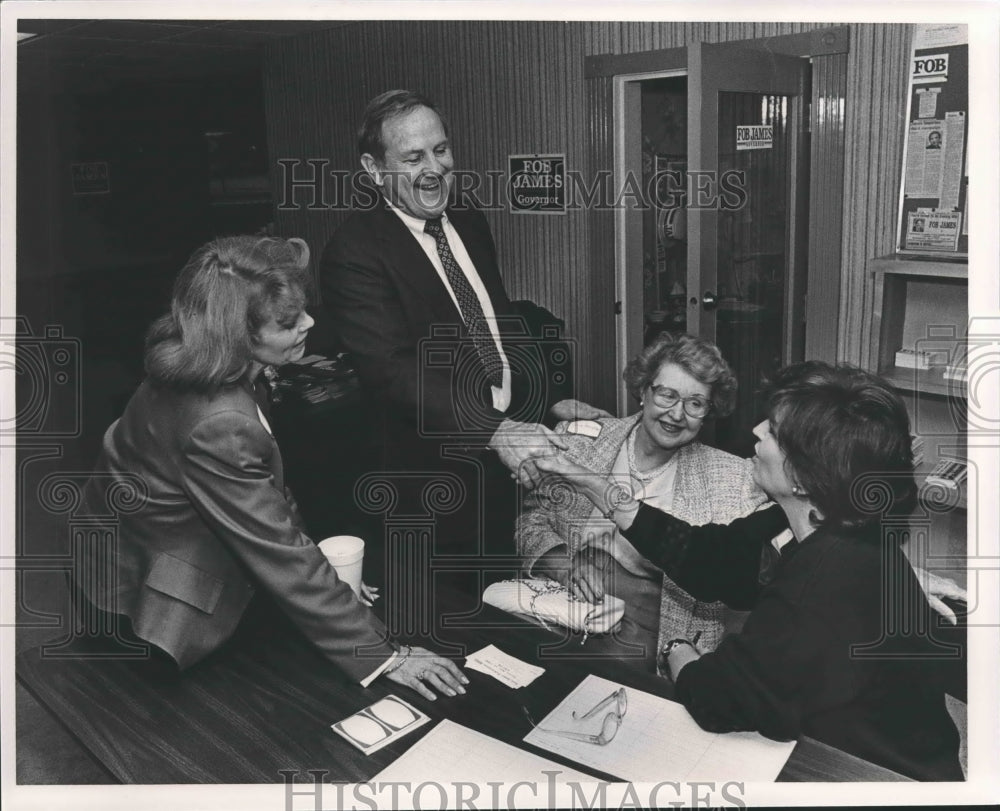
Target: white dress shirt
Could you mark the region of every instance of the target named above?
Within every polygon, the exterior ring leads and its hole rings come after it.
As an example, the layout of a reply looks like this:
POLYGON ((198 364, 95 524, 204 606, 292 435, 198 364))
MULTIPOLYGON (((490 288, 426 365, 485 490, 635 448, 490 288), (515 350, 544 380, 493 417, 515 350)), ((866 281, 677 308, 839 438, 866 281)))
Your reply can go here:
MULTIPOLYGON (((496 316, 489 296, 459 235, 449 220, 446 214, 442 214, 442 227, 453 255, 479 301, 486 321, 499 353, 503 365, 502 382, 501 387, 491 386, 493 406, 497 411, 504 412, 509 408, 511 397, 511 374, 508 360, 503 350, 496 321, 496 316)), ((431 262, 459 312, 462 312, 439 257, 435 238, 424 231, 425 221, 412 216, 388 202, 389 207, 408 228, 420 245, 431 262)))

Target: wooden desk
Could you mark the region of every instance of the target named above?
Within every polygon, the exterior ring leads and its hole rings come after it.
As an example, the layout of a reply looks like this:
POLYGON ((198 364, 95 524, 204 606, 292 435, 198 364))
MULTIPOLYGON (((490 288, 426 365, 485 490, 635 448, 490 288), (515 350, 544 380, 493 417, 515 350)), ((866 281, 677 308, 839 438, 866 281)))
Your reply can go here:
MULTIPOLYGON (((468 695, 428 702, 402 686, 380 678, 368 690, 349 682, 306 641, 293 633, 277 633, 249 644, 231 644, 179 677, 164 676, 146 661, 88 658, 95 645, 79 640, 55 659, 36 648, 19 654, 16 661, 17 679, 53 714, 118 781, 142 784, 210 783, 282 783, 282 769, 300 773, 302 781, 312 782, 307 770, 326 770, 325 782, 367 780, 383 769, 444 717, 559 762, 559 757, 520 742, 529 729, 522 704, 537 718, 543 716, 590 672, 668 698, 672 687, 664 680, 610 659, 595 659, 573 638, 566 639, 486 607, 472 619, 477 627, 456 628, 448 639, 463 641, 469 653, 491 642, 514 656, 546 666, 546 673, 528 687, 515 692, 491 678, 470 670, 468 695), (330 724, 393 692, 430 714, 432 723, 367 758, 329 730, 330 724)), ((902 781, 904 777, 812 740, 801 739, 778 779, 784 781, 902 781)))

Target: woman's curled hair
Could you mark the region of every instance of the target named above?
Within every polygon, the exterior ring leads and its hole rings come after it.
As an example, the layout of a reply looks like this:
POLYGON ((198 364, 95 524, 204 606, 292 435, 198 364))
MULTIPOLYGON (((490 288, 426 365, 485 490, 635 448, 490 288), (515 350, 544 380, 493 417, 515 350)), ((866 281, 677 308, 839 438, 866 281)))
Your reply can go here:
POLYGON ((629 392, 636 400, 641 400, 645 390, 652 382, 665 364, 672 363, 677 365, 698 381, 709 387, 713 416, 722 417, 729 415, 735 407, 737 392, 737 381, 717 346, 712 342, 691 334, 663 332, 627 364, 623 377, 629 392))
POLYGON ((145 372, 155 384, 177 389, 206 391, 236 382, 246 373, 252 358, 253 346, 260 329, 273 318, 280 323, 293 318, 304 308, 309 282, 309 248, 303 240, 253 236, 233 236, 215 239, 198 249, 187 262, 174 283, 170 312, 155 321, 147 334, 145 352, 145 372))

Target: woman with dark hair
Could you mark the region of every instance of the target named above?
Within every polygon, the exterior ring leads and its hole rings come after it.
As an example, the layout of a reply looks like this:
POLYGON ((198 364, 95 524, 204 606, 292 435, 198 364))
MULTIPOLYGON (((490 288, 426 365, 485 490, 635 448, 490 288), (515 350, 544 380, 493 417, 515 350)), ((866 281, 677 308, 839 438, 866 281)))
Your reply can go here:
POLYGON ((945 661, 953 653, 931 636, 933 613, 899 544, 898 523, 910 513, 916 496, 908 415, 898 395, 883 380, 855 368, 813 362, 790 366, 778 374, 768 401, 768 418, 755 428, 754 479, 776 505, 730 523, 695 526, 639 501, 619 485, 605 481, 601 488, 589 472, 562 457, 540 460, 538 467, 566 478, 598 506, 612 514, 619 530, 636 548, 694 596, 752 610, 741 633, 728 636, 713 652, 702 654, 692 638, 678 635, 661 650, 663 666, 676 684, 676 695, 702 727, 712 731, 755 730, 775 739, 793 739, 804 734, 904 774, 926 780, 963 780, 958 757, 959 737, 945 706, 945 661), (791 531, 775 540, 781 556, 763 568, 761 551, 774 548, 765 542, 787 528, 791 531))
MULTIPOLYGON (((628 364, 623 376, 641 411, 624 419, 608 418, 584 424, 563 422, 555 429, 567 442, 566 458, 590 470, 596 482, 617 481, 653 507, 669 511, 693 523, 726 522, 752 512, 767 500, 753 482, 750 462, 696 441, 707 418, 727 416, 735 406, 737 382, 716 345, 692 335, 663 333, 628 364)), ((612 637, 592 642, 590 647, 637 645, 646 650, 633 650, 650 670, 655 666, 655 651, 671 637, 699 635, 709 649, 721 640, 725 627, 725 608, 721 603, 696 599, 677 586, 618 533, 605 505, 595 506, 583 494, 565 490, 550 478, 549 482, 526 496, 514 537, 526 571, 534 575, 552 578, 565 585, 576 598, 597 603, 607 593, 626 601, 625 619, 612 637)))
MULTIPOLYGON (((124 629, 154 646, 160 657, 182 669, 198 662, 232 637, 245 614, 261 617, 280 612, 346 674, 365 685, 381 673, 433 700, 432 687, 448 695, 464 692, 465 678, 452 662, 420 649, 398 648, 387 639, 384 626, 337 575, 313 541, 305 534, 295 505, 284 486, 281 456, 267 424, 267 404, 256 381, 263 368, 301 359, 312 318, 305 312, 309 251, 303 240, 240 236, 216 239, 196 251, 175 281, 170 312, 154 323, 148 334, 145 359, 147 377, 105 436, 97 470, 87 486, 87 501, 99 514, 111 487, 132 487, 136 498, 119 516, 114 547, 93 536, 75 583, 99 610, 128 618, 124 629)), ((374 592, 363 586, 363 595, 370 600, 374 592)))

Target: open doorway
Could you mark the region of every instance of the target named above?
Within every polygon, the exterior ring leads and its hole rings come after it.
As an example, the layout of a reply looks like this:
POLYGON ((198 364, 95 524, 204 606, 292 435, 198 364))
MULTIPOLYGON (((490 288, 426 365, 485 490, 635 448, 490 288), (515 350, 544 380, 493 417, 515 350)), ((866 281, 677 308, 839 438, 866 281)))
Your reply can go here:
MULTIPOLYGON (((643 204, 624 207, 617 213, 618 283, 623 305, 618 328, 619 367, 663 331, 688 331, 716 342, 736 374, 741 390, 735 414, 715 421, 705 438, 723 449, 745 456, 753 450, 752 428, 762 411, 761 392, 766 379, 781 365, 803 358, 808 208, 808 138, 804 118, 809 89, 809 60, 742 49, 736 44, 695 45, 674 53, 686 67, 654 73, 616 76, 616 164, 620 188, 634 182, 644 191, 643 204)), ((623 389, 619 395, 620 414, 634 408, 623 389)))

